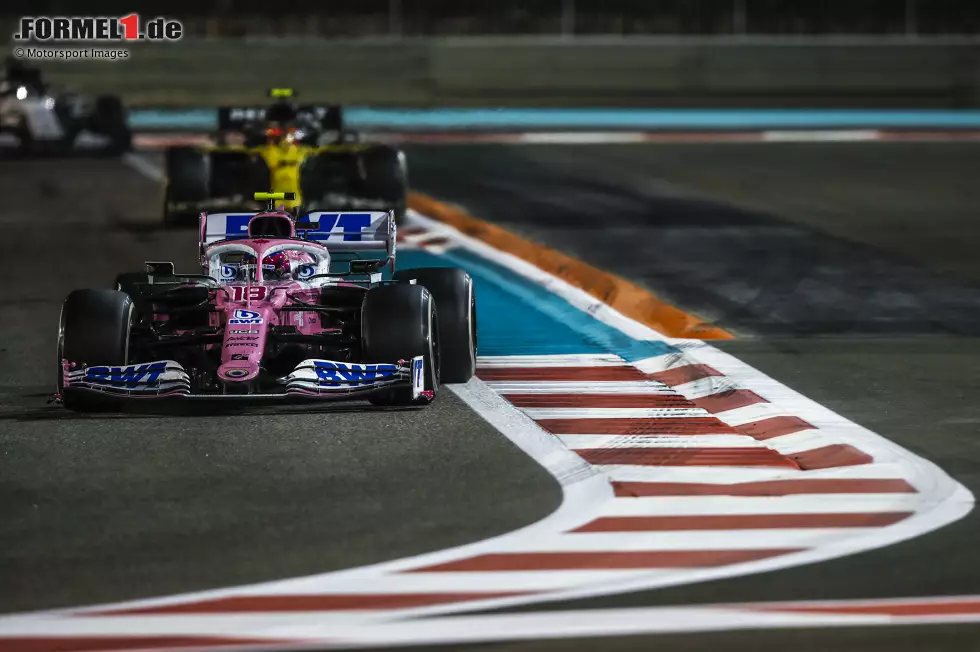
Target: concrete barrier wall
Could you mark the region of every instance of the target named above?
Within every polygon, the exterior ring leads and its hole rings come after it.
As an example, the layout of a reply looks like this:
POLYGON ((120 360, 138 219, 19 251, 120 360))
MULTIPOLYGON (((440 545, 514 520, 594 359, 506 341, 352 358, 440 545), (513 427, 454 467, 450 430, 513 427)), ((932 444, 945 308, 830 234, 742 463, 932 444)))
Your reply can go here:
POLYGON ((593 40, 463 39, 383 41, 183 41, 177 43, 134 46, 129 60, 48 62, 44 65, 53 79, 91 92, 119 92, 134 106, 176 106, 263 102, 265 87, 290 86, 299 89, 304 100, 397 106, 563 106, 885 106, 964 107, 980 105, 980 44, 969 42, 815 42, 668 40, 593 40))

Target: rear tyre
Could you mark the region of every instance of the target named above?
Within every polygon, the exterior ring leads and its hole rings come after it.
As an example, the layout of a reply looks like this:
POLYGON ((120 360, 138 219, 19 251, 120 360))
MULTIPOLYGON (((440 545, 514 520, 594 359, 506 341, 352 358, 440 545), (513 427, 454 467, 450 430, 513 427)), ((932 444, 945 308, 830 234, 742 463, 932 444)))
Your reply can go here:
POLYGON ((342 106, 333 105, 327 107, 326 112, 321 121, 321 130, 328 131, 344 132, 344 118, 342 106))
POLYGON ((28 157, 37 153, 36 142, 26 117, 21 117, 13 131, 18 140, 17 150, 16 151, 19 156, 28 157))
POLYGON ((63 131, 63 135, 60 145, 63 154, 74 154, 77 137, 89 124, 75 115, 75 107, 78 97, 72 93, 68 93, 57 96, 54 109, 55 115, 63 131))
MULTIPOLYGON (((437 392, 440 384, 439 371, 440 352, 438 323, 435 304, 429 291, 419 285, 388 285, 369 289, 362 305, 362 359, 368 363, 394 363, 400 360, 407 360, 420 355, 424 356, 423 363, 424 390, 437 392)), ((428 398, 413 402, 411 387, 386 390, 374 395, 369 399, 373 405, 407 405, 428 403, 428 398)))
MULTIPOLYGON (((247 205, 253 204, 252 196, 256 188, 271 188, 276 186, 267 163, 261 155, 254 155, 244 151, 226 150, 206 153, 208 169, 204 176, 207 194, 205 198, 229 198, 241 196, 247 205)), ((289 188, 277 188, 278 192, 289 188)))
POLYGON ((165 226, 172 227, 194 225, 199 214, 196 210, 184 208, 180 205, 199 203, 206 201, 209 197, 209 170, 207 154, 188 146, 176 146, 165 149, 165 178, 163 216, 165 226))
POLYGON ((65 389, 63 385, 62 360, 67 360, 82 366, 102 365, 121 366, 128 364, 130 331, 134 313, 133 302, 127 294, 116 290, 84 289, 71 292, 63 304, 59 327, 58 352, 57 386, 65 407, 75 411, 89 412, 115 409, 119 402, 111 397, 65 389))
POLYGON ((308 156, 301 165, 299 177, 301 197, 304 203, 302 212, 341 210, 352 208, 346 204, 350 197, 360 197, 358 186, 360 172, 356 155, 346 151, 327 150, 308 156))
POLYGON ((387 203, 390 210, 394 211, 396 224, 401 225, 407 210, 408 175, 406 159, 402 151, 386 146, 375 146, 362 153, 364 176, 363 194, 367 197, 380 199, 387 203))
POLYGON ((105 95, 96 98, 94 110, 91 120, 92 131, 108 136, 109 143, 103 152, 109 156, 120 156, 132 149, 132 133, 128 124, 127 113, 119 96, 105 95))
POLYGON ((475 374, 477 350, 476 300, 472 278, 465 270, 454 268, 416 268, 396 271, 392 279, 401 283, 408 283, 414 279, 416 283, 428 289, 433 296, 437 307, 441 354, 440 361, 440 381, 446 383, 465 383, 475 374))

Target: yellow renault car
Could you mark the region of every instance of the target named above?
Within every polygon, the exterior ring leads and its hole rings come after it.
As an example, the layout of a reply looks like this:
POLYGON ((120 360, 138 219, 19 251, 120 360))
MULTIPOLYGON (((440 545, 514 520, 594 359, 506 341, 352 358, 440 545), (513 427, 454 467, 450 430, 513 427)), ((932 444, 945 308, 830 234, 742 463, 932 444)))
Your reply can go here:
POLYGON ((195 224, 200 211, 253 211, 263 208, 253 197, 254 188, 268 188, 274 192, 293 193, 296 199, 283 204, 296 215, 321 210, 393 210, 399 223, 407 207, 407 166, 403 152, 387 145, 361 142, 357 133, 345 129, 341 106, 298 106, 292 101, 296 94, 290 89, 272 89, 269 94, 275 100, 268 107, 223 107, 218 109, 218 130, 213 143, 205 146, 172 146, 165 149, 164 221, 165 225, 195 224))

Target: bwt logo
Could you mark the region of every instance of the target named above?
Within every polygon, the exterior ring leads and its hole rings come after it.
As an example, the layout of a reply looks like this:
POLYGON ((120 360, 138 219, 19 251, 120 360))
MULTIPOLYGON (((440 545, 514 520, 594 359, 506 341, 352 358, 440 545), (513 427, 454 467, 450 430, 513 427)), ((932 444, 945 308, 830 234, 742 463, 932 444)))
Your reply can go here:
POLYGON ((233 314, 233 318, 229 320, 229 324, 263 324, 262 316, 258 312, 239 309, 236 309, 233 314))
MULTIPOLYGON (((313 230, 304 230, 307 234, 308 239, 318 241, 326 240, 335 241, 364 241, 365 229, 370 229, 372 222, 372 213, 310 213, 309 220, 318 224, 318 228, 313 230)), ((224 218, 224 235, 231 238, 246 237, 248 232, 248 222, 254 217, 255 213, 246 214, 227 214, 224 218)))
POLYGON ((147 20, 141 29, 141 20, 139 15, 134 13, 123 17, 94 17, 31 16, 21 17, 19 33, 14 34, 14 40, 27 40, 47 42, 108 41, 130 41, 139 40, 162 41, 177 41, 183 36, 183 26, 179 21, 162 17, 157 17, 147 20))
POLYGON ((394 375, 397 369, 395 365, 385 364, 346 364, 331 362, 317 362, 314 366, 318 379, 324 381, 350 384, 380 380, 394 375))
POLYGON ((97 383, 120 384, 132 385, 137 384, 152 385, 156 384, 159 378, 166 370, 166 362, 159 362, 147 364, 118 367, 92 367, 87 370, 85 380, 97 383))

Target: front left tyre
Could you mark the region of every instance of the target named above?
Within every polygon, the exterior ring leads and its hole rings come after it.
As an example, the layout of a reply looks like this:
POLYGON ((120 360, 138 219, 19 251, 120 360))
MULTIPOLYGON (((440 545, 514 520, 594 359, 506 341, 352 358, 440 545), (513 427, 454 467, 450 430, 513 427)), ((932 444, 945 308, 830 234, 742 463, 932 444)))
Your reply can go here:
POLYGON ((128 364, 131 325, 134 317, 134 307, 131 299, 126 293, 115 290, 93 289, 83 289, 70 292, 63 305, 60 319, 57 350, 58 357, 57 376, 57 386, 65 408, 77 411, 96 411, 113 408, 115 404, 111 397, 72 390, 64 387, 62 361, 67 360, 81 367, 94 365, 121 366, 128 364))
MULTIPOLYGON (((436 306, 431 293, 421 285, 386 285, 369 289, 365 295, 361 312, 362 344, 362 360, 368 363, 395 363, 402 359, 408 361, 417 356, 423 356, 423 390, 437 393, 440 383, 440 344, 436 306)), ((428 403, 428 399, 412 400, 412 387, 399 387, 378 392, 369 399, 374 405, 407 405, 428 403)))

